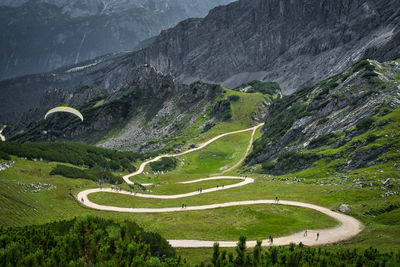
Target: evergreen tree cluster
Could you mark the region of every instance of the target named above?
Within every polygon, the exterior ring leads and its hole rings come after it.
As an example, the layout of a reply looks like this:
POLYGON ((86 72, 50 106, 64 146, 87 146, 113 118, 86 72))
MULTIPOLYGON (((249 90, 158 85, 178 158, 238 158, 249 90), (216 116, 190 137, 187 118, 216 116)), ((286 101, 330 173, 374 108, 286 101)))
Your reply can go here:
POLYGON ((142 157, 140 154, 131 152, 122 152, 110 149, 101 148, 93 146, 86 145, 82 143, 64 142, 35 143, 33 142, 22 143, 8 142, 0 142, 0 149, 4 154, 8 154, 20 157, 24 157, 32 160, 35 159, 42 159, 48 161, 52 161, 68 163, 79 166, 85 166, 90 167, 99 166, 111 170, 126 170, 132 172, 136 170, 135 166, 131 163, 142 157))
POLYGON ((175 257, 175 251, 166 240, 159 235, 154 233, 145 232, 136 223, 128 221, 118 223, 108 220, 86 216, 67 221, 63 221, 37 226, 28 226, 21 228, 0 228, 0 266, 182 266, 180 259, 175 257))
MULTIPOLYGON (((218 242, 214 244, 214 250, 210 266, 241 266, 245 267, 264 266, 275 266, 273 267, 284 266, 294 267, 301 266, 318 266, 322 267, 339 266, 355 266, 359 267, 368 266, 399 266, 400 260, 400 252, 394 253, 382 253, 372 247, 363 251, 344 249, 334 251, 326 249, 306 247, 301 243, 297 246, 293 243, 286 247, 270 247, 267 249, 262 249, 262 242, 258 241, 252 251, 246 250, 246 236, 241 236, 235 249, 236 255, 232 253, 227 254, 224 249, 221 253, 218 242)), ((200 266, 206 266, 203 262, 200 266)))
POLYGON ((82 169, 58 164, 50 173, 50 175, 61 175, 65 177, 72 178, 80 178, 92 180, 96 182, 106 183, 113 184, 120 184, 124 182, 123 178, 119 176, 115 175, 111 172, 107 170, 105 170, 98 166, 95 166, 89 169, 82 169))

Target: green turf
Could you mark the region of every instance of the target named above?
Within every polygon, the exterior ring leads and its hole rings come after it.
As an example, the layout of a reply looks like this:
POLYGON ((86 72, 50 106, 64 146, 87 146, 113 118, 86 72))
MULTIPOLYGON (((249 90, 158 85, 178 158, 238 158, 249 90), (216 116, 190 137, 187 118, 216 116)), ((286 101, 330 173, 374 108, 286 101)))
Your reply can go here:
POLYGON ((151 194, 166 195, 171 195, 182 194, 192 192, 197 192, 198 189, 201 188, 204 190, 209 188, 213 188, 225 186, 242 182, 241 180, 227 179, 229 180, 215 180, 205 181, 187 184, 177 184, 173 183, 163 184, 162 183, 151 185, 153 186, 147 186, 146 189, 151 191, 151 194))
MULTIPOLYGON (((84 215, 93 215, 120 221, 127 219, 137 221, 145 230, 156 231, 167 238, 189 238, 231 240, 237 240, 240 234, 246 234, 248 239, 263 238, 268 234, 281 235, 302 230, 306 228, 319 228, 332 226, 336 223, 329 218, 312 210, 270 205, 260 205, 245 207, 237 207, 200 211, 190 211, 161 214, 136 214, 98 211, 83 206, 72 197, 84 189, 99 187, 95 182, 81 179, 69 179, 59 176, 50 176, 50 172, 57 163, 33 162, 12 157, 17 162, 13 167, 0 173, 0 226, 17 226, 42 223, 84 215), (26 191, 26 186, 19 186, 17 182, 27 184, 48 183, 54 187, 35 193, 26 191)), ((277 196, 283 200, 301 201, 323 206, 335 210, 344 202, 352 207, 349 214, 362 221, 365 226, 364 231, 352 239, 330 246, 331 249, 350 248, 366 248, 372 245, 383 251, 388 251, 400 248, 400 213, 397 209, 374 216, 368 215, 368 212, 387 208, 391 204, 400 203, 400 196, 396 195, 383 198, 382 194, 388 191, 400 192, 400 174, 397 159, 398 151, 394 150, 383 156, 393 158, 384 164, 351 171, 345 174, 335 172, 334 163, 323 161, 317 162, 315 167, 298 173, 277 177, 254 173, 260 166, 255 166, 238 175, 256 178, 255 183, 238 188, 233 188, 186 198, 169 200, 149 199, 106 193, 93 194, 88 197, 98 203, 123 207, 180 207, 183 202, 188 206, 201 205, 247 200, 273 199, 277 196), (355 178, 367 183, 371 182, 373 186, 358 189, 353 182, 355 178), (392 177, 392 188, 383 190, 381 180, 392 177), (304 177, 308 179, 300 183, 291 183, 295 177, 304 177)), ((211 173, 218 172, 223 167, 235 164, 247 146, 251 131, 245 133, 227 137, 201 151, 179 157, 178 169, 157 176, 148 169, 149 174, 138 177, 138 181, 164 183, 160 186, 147 188, 155 194, 178 194, 194 191, 200 187, 207 188, 239 182, 234 180, 212 181, 177 186, 175 182, 206 177, 211 173)), ((242 120, 234 113, 241 108, 250 110, 250 104, 246 107, 234 106, 233 111, 237 123, 222 123, 227 127, 217 126, 196 140, 200 143, 220 133, 252 126, 254 122, 242 120)), ((199 259, 210 258, 213 249, 178 249, 179 254, 189 258, 191 263, 200 263, 199 259)), ((379 137, 376 142, 386 140, 397 142, 397 136, 391 137, 393 131, 399 131, 398 122, 372 130, 379 137)), ((383 118, 397 121, 398 113, 393 113, 383 118)), ((237 175, 244 169, 238 169, 228 174, 237 175)), ((367 138, 367 133, 356 137, 360 139, 367 138)), ((326 154, 341 152, 327 150, 326 154)), ((255 139, 261 135, 258 130, 255 139)), ((258 99, 257 94, 249 94, 258 99)))
POLYGON ((200 150, 177 157, 178 161, 178 167, 174 170, 161 175, 153 173, 149 165, 147 165, 143 174, 130 178, 131 181, 136 181, 140 183, 155 183, 164 181, 173 182, 192 180, 196 178, 205 178, 211 175, 220 173, 224 170, 229 168, 236 164, 240 160, 247 148, 249 143, 252 131, 248 131, 242 133, 234 134, 222 137, 204 148, 200 150))

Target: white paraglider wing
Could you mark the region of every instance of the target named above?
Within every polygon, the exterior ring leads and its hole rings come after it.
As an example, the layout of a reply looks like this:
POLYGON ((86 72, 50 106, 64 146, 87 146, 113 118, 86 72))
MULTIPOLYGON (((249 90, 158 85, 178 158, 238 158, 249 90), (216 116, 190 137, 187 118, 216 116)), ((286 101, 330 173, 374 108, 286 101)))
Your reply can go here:
POLYGON ((75 109, 70 107, 60 106, 61 107, 56 107, 48 111, 45 116, 44 119, 47 119, 48 116, 54 113, 61 112, 65 112, 73 114, 77 116, 83 121, 83 116, 79 111, 75 109))

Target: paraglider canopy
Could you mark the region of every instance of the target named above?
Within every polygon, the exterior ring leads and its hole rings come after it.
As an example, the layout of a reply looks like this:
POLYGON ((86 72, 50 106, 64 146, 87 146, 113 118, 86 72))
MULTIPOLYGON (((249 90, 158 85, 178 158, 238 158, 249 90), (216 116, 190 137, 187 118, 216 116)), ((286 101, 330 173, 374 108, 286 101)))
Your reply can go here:
POLYGON ((60 112, 64 112, 71 113, 77 116, 83 121, 83 115, 77 110, 73 108, 64 106, 59 106, 61 107, 56 107, 48 111, 45 116, 44 119, 47 119, 48 116, 53 113, 60 112))

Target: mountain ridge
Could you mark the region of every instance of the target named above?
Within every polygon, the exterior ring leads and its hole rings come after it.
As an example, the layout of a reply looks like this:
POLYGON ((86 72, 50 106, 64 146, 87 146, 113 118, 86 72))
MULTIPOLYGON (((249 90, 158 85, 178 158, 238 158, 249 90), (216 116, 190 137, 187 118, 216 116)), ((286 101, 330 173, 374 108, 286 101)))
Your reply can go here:
POLYGON ((382 61, 400 56, 400 2, 394 0, 373 2, 369 0, 346 1, 342 0, 338 6, 333 0, 317 1, 299 1, 292 5, 288 2, 275 0, 242 0, 212 10, 205 19, 189 19, 179 23, 176 27, 163 31, 149 46, 135 52, 112 56, 100 63, 75 66, 76 71, 70 72, 58 70, 47 74, 22 77, 0 82, 3 93, 0 97, 1 102, 6 103, 0 110, 0 122, 12 122, 21 113, 20 106, 24 106, 28 109, 38 104, 40 97, 44 91, 55 88, 65 88, 71 91, 86 85, 96 85, 108 92, 119 90, 125 76, 133 67, 145 64, 150 64, 163 73, 170 73, 182 82, 189 83, 198 80, 226 85, 237 85, 254 80, 274 81, 279 83, 284 94, 289 94, 306 85, 313 84, 341 72, 365 56, 382 61), (296 16, 298 10, 300 15, 296 16))
POLYGON ((80 62, 110 53, 136 50, 136 46, 142 41, 159 34, 161 30, 171 27, 182 20, 191 17, 204 17, 210 9, 217 5, 229 3, 233 0, 204 1, 194 0, 184 1, 180 0, 158 1, 145 0, 127 1, 82 0, 66 1, 30 0, 15 6, 0 5, 0 30, 1 34, 0 43, 0 64, 4 66, 0 71, 0 79, 5 79, 27 74, 47 72, 59 67, 80 62))

